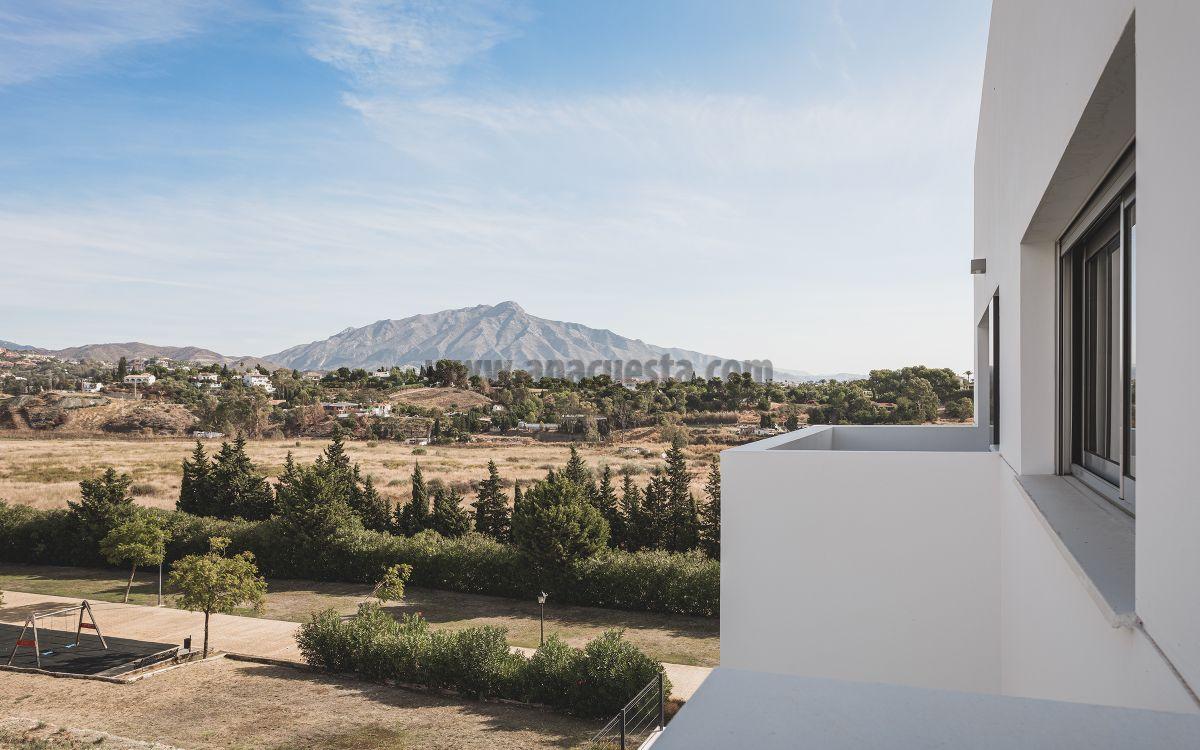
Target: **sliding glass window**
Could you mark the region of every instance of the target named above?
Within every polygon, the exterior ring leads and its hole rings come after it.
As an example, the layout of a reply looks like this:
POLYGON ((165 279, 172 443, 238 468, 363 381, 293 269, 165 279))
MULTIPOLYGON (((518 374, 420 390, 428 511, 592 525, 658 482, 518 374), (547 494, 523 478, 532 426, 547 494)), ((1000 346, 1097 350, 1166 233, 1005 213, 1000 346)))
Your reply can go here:
POLYGON ((1070 470, 1090 486, 1132 513, 1134 507, 1135 448, 1134 429, 1136 410, 1135 375, 1136 349, 1133 295, 1136 225, 1134 197, 1131 186, 1098 211, 1084 234, 1075 239, 1063 255, 1062 279, 1064 363, 1069 397, 1065 401, 1064 427, 1069 433, 1070 470))

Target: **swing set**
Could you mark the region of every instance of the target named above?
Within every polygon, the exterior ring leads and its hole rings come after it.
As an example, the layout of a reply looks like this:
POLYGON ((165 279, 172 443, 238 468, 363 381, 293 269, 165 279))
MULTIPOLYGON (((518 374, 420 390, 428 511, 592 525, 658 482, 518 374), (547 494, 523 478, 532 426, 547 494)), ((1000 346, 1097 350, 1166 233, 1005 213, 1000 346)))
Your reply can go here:
POLYGON ((20 648, 32 648, 38 669, 42 667, 42 657, 47 657, 79 647, 84 630, 93 631, 103 649, 107 650, 108 646, 98 626, 91 605, 85 600, 79 604, 47 612, 30 614, 14 645, 8 661, 10 667, 20 648), (31 632, 32 638, 25 638, 31 632))

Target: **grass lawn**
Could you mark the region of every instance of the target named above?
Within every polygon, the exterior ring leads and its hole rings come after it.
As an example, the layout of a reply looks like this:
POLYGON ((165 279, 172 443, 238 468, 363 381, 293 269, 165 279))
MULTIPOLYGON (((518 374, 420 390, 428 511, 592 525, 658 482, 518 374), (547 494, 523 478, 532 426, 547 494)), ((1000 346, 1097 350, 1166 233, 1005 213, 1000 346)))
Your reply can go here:
MULTIPOLYGON (((719 623, 717 619, 561 605, 555 604, 552 592, 546 608, 546 635, 556 633, 573 645, 582 645, 610 627, 626 628, 625 636, 653 658, 662 662, 699 666, 716 666, 719 659, 719 623)), ((539 612, 537 602, 409 587, 405 603, 388 607, 397 615, 419 612, 435 628, 459 628, 478 625, 495 625, 508 628, 510 645, 536 647, 539 639, 539 612)), ((128 576, 119 570, 0 564, 0 589, 120 602, 128 576)), ((313 613, 331 607, 343 613, 352 613, 370 592, 370 585, 283 580, 269 580, 264 618, 301 622, 313 613)), ((155 571, 139 572, 129 602, 148 606, 156 603, 155 571)), ((163 601, 170 607, 173 598, 167 594, 163 601)), ((248 611, 238 611, 242 615, 254 615, 248 611)))

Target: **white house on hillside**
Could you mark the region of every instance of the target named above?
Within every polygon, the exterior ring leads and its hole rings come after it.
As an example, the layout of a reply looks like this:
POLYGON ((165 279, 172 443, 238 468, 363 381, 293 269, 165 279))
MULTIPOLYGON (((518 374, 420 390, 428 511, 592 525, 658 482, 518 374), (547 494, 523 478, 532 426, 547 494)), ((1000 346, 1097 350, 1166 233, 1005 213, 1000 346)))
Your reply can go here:
POLYGON ((242 375, 243 384, 248 387, 256 387, 261 389, 270 394, 275 392, 275 388, 271 381, 269 376, 254 372, 248 372, 242 375))
POLYGON ((138 385, 152 385, 156 380, 155 375, 148 373, 138 373, 134 374, 129 374, 124 376, 123 381, 125 384, 138 385))
POLYGON ((1184 375, 1200 371, 1200 308, 1193 303, 1192 272, 1200 279, 1200 144, 1195 123, 1200 119, 1200 3, 1163 0, 1003 0, 993 6, 975 155, 974 322, 976 426, 816 426, 724 451, 720 665, 653 744, 656 750, 712 748, 1198 748, 1200 741, 1200 498, 1194 461, 1200 452, 1200 404, 1184 375))

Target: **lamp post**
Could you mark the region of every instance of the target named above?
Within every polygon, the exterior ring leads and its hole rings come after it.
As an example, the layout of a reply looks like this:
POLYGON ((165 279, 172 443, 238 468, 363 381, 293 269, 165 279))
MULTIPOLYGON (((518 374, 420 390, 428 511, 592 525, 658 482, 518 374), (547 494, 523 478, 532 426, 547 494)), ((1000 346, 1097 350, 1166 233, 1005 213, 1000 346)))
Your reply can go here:
POLYGON ((543 591, 538 595, 537 600, 539 604, 540 612, 540 633, 539 644, 544 646, 544 607, 548 594, 543 591))

